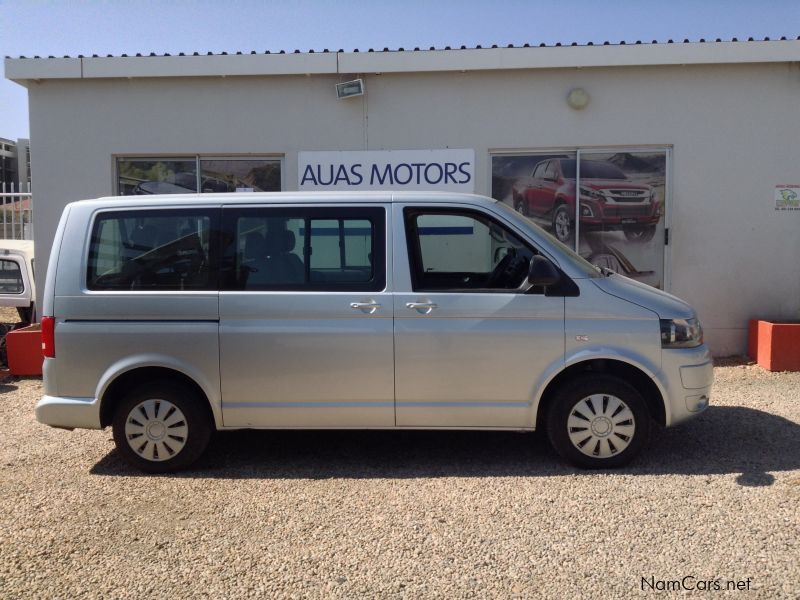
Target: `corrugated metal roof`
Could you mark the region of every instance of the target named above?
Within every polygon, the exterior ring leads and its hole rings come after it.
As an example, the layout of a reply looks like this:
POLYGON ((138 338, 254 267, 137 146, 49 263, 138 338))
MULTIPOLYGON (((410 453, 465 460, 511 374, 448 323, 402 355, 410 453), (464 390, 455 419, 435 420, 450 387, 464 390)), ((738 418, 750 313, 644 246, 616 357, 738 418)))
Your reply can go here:
MULTIPOLYGON (((687 38, 681 41, 670 39, 663 41, 653 40, 649 42, 644 42, 640 40, 612 42, 608 41, 595 43, 591 41, 584 43, 575 42, 550 44, 540 43, 506 44, 508 45, 445 46, 441 47, 431 46, 427 48, 417 47, 406 49, 405 47, 361 50, 357 48, 350 50, 341 49, 335 50, 324 49, 320 50, 311 49, 304 51, 297 49, 290 51, 284 50, 274 51, 266 50, 262 52, 258 51, 215 52, 180 52, 176 54, 165 53, 159 54, 155 52, 117 55, 107 54, 105 58, 192 56, 213 56, 271 54, 308 54, 337 52, 341 53, 350 52, 356 53, 363 52, 411 52, 453 50, 477 50, 490 48, 494 49, 501 48, 569 47, 644 45, 675 44, 695 44, 731 42, 737 42, 786 41, 794 38, 783 36, 779 38, 764 37, 762 40, 751 37, 740 39, 736 37, 726 40, 719 38, 707 40, 703 38, 693 41, 687 38)), ((16 57, 6 56, 7 59, 40 59, 69 58, 101 58, 99 54, 85 55, 80 54, 73 57, 69 55, 59 56, 35 56, 31 57, 21 56, 16 57)), ((796 36, 795 40, 800 40, 800 36, 796 36)))

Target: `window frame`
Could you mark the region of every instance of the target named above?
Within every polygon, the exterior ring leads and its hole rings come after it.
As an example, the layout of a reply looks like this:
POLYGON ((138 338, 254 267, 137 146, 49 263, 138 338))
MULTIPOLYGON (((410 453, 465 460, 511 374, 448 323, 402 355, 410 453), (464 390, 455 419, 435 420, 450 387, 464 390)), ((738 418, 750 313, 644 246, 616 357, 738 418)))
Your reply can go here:
POLYGON ((92 216, 86 245, 83 255, 82 279, 83 291, 91 293, 142 294, 177 294, 218 292, 219 268, 220 229, 219 225, 221 216, 219 207, 187 206, 185 207, 164 207, 106 209, 98 211, 92 216), (103 221, 117 219, 180 216, 186 216, 188 212, 188 216, 205 217, 209 219, 208 280, 203 287, 193 287, 185 290, 164 288, 134 289, 104 288, 94 286, 91 281, 91 254, 96 241, 99 243, 99 229, 103 221))
MULTIPOLYGON (((186 193, 202 194, 210 192, 202 192, 202 177, 201 162, 206 161, 233 161, 237 160, 274 162, 278 164, 280 173, 280 192, 286 189, 285 155, 281 153, 251 154, 209 154, 187 153, 183 154, 111 154, 112 166, 111 171, 113 196, 129 196, 120 193, 119 181, 120 177, 119 161, 167 162, 184 161, 194 161, 195 166, 196 190, 186 193)), ((275 193, 273 192, 253 192, 257 193, 275 193)))
MULTIPOLYGON (((220 255, 219 292, 253 293, 266 292, 380 292, 386 290, 387 280, 386 250, 387 236, 387 210, 385 206, 375 205, 353 206, 275 206, 229 205, 222 208, 221 230, 224 238, 228 242, 220 255), (301 284, 260 284, 257 289, 241 289, 231 284, 235 279, 235 258, 237 238, 237 220, 242 217, 257 218, 290 218, 308 220, 362 220, 369 221, 373 228, 371 247, 373 273, 370 281, 360 282, 309 281, 310 264, 304 263, 306 281, 301 284)), ((310 235, 306 235, 303 241, 304 245, 310 244, 310 235)))
POLYGON ((439 214, 470 217, 480 221, 482 219, 489 221, 515 236, 535 255, 540 254, 544 256, 539 249, 521 234, 490 214, 473 208, 447 207, 408 206, 403 208, 403 220, 409 264, 409 269, 412 291, 416 293, 455 294, 486 294, 490 293, 499 294, 541 294, 543 290, 533 288, 526 292, 517 289, 499 288, 472 288, 444 289, 428 288, 421 285, 420 276, 423 264, 422 260, 421 245, 415 221, 418 215, 439 214))
POLYGON ((21 262, 9 256, 4 256, 0 258, 0 262, 4 261, 16 265, 19 275, 19 280, 21 288, 19 292, 12 292, 0 290, 0 296, 21 296, 25 294, 27 288, 21 262))

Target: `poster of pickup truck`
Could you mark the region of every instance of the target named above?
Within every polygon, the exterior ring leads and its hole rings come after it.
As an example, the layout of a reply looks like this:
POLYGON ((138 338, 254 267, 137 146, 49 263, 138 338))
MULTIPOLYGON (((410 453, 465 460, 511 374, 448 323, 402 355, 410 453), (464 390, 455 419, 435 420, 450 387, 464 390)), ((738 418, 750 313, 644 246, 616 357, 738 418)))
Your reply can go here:
POLYGON ((661 150, 628 152, 623 150, 612 152, 581 151, 579 164, 576 152, 554 153, 539 153, 492 156, 492 195, 542 226, 560 241, 577 249, 586 258, 600 266, 609 267, 609 262, 623 273, 658 287, 663 287, 664 205, 666 194, 666 151, 661 150), (579 227, 576 227, 576 209, 579 209, 579 227), (576 245, 576 230, 579 238, 576 245))

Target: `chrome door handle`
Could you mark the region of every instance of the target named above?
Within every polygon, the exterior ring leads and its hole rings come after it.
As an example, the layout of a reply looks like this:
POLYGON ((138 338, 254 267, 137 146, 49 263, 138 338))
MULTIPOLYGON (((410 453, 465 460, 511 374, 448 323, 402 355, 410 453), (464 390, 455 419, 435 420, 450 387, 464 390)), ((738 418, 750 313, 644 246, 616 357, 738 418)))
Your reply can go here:
POLYGON ((416 310, 422 314, 429 314, 433 309, 438 308, 438 304, 431 302, 407 302, 406 307, 410 309, 416 310))
POLYGON ((374 313, 377 309, 381 308, 381 304, 372 301, 368 302, 354 302, 350 303, 350 307, 356 310, 360 310, 366 313, 370 314, 374 313))

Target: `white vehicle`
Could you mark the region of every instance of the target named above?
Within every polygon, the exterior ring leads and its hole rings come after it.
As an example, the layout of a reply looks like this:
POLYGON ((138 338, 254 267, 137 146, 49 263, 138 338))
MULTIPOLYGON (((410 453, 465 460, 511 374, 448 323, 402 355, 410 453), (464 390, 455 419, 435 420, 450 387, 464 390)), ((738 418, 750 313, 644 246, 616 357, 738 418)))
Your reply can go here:
POLYGON ((20 320, 25 325, 30 324, 34 319, 34 306, 36 295, 34 277, 34 248, 33 241, 23 240, 0 240, 0 306, 15 307, 18 312, 20 320))
POLYGON ((673 426, 702 412, 708 405, 713 375, 712 364, 695 311, 679 298, 590 264, 510 207, 485 197, 451 193, 345 193, 203 194, 100 198, 66 206, 54 240, 47 276, 42 319, 44 396, 35 408, 38 421, 61 428, 112 428, 120 455, 143 471, 162 472, 186 467, 203 453, 213 430, 252 428, 409 428, 527 430, 546 428, 555 450, 577 466, 592 468, 618 467, 630 461, 646 443, 652 423, 673 426))

